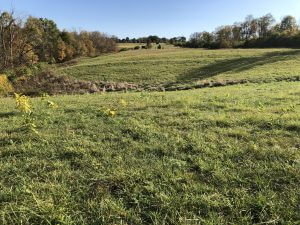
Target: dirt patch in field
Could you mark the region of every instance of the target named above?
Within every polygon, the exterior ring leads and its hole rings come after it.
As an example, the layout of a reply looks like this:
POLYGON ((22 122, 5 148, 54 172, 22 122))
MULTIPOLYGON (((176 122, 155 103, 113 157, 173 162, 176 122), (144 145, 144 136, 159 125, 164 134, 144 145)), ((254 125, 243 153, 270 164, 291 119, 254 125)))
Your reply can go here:
POLYGON ((46 71, 34 76, 21 78, 14 82, 15 91, 26 95, 33 96, 38 96, 44 93, 51 95, 64 94, 80 94, 102 92, 123 91, 132 90, 137 90, 138 86, 134 84, 128 83, 124 83, 104 82, 100 81, 96 82, 83 81, 64 76, 59 76, 55 75, 52 71, 46 71))
POLYGON ((290 82, 295 82, 300 81, 300 76, 294 76, 292 77, 286 77, 267 80, 262 81, 260 80, 248 80, 244 79, 238 80, 215 81, 210 81, 208 80, 204 81, 200 81, 196 83, 186 83, 188 84, 180 83, 172 83, 164 84, 156 86, 147 86, 141 87, 142 90, 149 91, 173 91, 190 90, 195 89, 210 88, 228 86, 241 84, 252 83, 268 83, 285 81, 290 82))
MULTIPOLYGON (((51 71, 46 71, 34 76, 20 78, 13 83, 15 90, 15 92, 24 94, 30 96, 39 96, 45 93, 50 95, 67 94, 81 94, 103 92, 138 91, 150 91, 148 92, 156 91, 160 92, 165 91, 176 91, 196 89, 218 87, 226 86, 249 83, 260 83, 263 81, 247 80, 239 80, 217 81, 201 81, 197 83, 167 83, 159 85, 139 85, 131 83, 121 82, 114 82, 94 81, 96 82, 78 80, 65 76, 57 76, 51 71)), ((274 80, 264 81, 265 83, 285 81, 300 81, 300 76, 293 76, 295 77, 283 78, 278 78, 274 80)))

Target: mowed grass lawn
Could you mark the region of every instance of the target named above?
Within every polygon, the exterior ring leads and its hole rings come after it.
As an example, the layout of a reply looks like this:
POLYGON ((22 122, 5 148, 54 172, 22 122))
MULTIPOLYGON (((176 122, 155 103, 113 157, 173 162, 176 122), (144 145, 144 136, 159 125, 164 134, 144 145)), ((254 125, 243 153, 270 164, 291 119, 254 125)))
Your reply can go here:
POLYGON ((174 48, 173 49, 155 50, 143 50, 129 51, 106 55, 91 59, 83 59, 76 65, 60 68, 57 71, 58 74, 72 76, 78 79, 96 81, 131 82, 141 85, 153 85, 173 83, 187 84, 192 83, 198 83, 210 81, 218 81, 218 82, 246 80, 250 82, 269 82, 276 79, 300 77, 300 50, 292 49, 247 49, 213 50, 190 49, 174 48))
MULTIPOLYGON (((276 82, 267 84, 248 84, 216 88, 167 93, 119 93, 73 96, 50 97, 47 99, 57 104, 59 108, 48 108, 45 101, 40 98, 31 99, 34 109, 32 115, 38 134, 28 133, 22 127, 24 118, 15 108, 14 100, 10 98, 0 98, 0 224, 87 224, 91 225, 102 224, 298 224, 300 220, 299 206, 300 200, 300 82, 276 82), (109 109, 117 110, 115 117, 106 116, 103 112, 109 109)), ((166 63, 157 66, 174 72, 173 64, 182 69, 181 63, 195 65, 201 62, 201 54, 213 54, 211 59, 206 55, 202 60, 214 61, 214 51, 203 51, 180 50, 181 54, 188 51, 191 59, 180 60, 179 52, 175 50, 166 55, 155 52, 151 63, 151 52, 141 53, 133 69, 139 67, 143 59, 154 68, 157 54, 167 58, 173 55, 170 65, 166 63)), ((95 65, 105 58, 107 70, 120 69, 118 63, 122 64, 128 73, 126 65, 128 58, 135 57, 135 53, 122 53, 94 60, 95 65), (119 57, 119 62, 113 63, 110 68, 108 62, 114 58, 117 62, 119 57)), ((272 66, 281 65, 282 70, 289 71, 288 65, 294 61, 294 57, 287 56, 286 62, 274 62, 272 66)), ((257 75, 272 64, 259 66, 252 69, 258 71, 257 75)), ((238 54, 250 54, 252 50, 246 51, 234 50, 236 58, 238 54)), ((263 54, 269 51, 255 51, 252 53, 263 54)), ((224 58, 230 51, 223 51, 224 58)), ((134 80, 136 75, 127 73, 134 80)), ((275 69, 269 73, 275 75, 275 69)))

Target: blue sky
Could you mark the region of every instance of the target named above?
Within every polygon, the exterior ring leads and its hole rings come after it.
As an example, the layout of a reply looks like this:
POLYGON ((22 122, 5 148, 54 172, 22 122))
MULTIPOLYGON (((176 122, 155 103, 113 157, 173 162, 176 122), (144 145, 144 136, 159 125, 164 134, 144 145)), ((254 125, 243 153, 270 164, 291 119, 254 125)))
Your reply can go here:
POLYGON ((271 12, 278 21, 285 15, 294 15, 299 22, 300 16, 300 0, 150 0, 55 0, 0 0, 0 10, 7 10, 13 7, 18 14, 23 16, 32 15, 38 17, 44 17, 52 19, 56 22, 61 29, 91 30, 96 30, 123 38, 127 36, 131 37, 136 37, 147 36, 151 34, 168 37, 181 36, 189 37, 191 33, 198 31, 212 31, 220 25, 231 24, 237 21, 242 21, 247 15, 251 14, 257 17, 271 12))

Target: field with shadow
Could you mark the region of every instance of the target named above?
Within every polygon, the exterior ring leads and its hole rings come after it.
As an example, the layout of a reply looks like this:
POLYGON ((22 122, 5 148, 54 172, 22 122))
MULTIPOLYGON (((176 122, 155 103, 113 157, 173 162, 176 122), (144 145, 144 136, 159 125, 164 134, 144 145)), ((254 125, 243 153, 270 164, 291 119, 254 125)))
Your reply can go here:
POLYGON ((300 50, 290 49, 238 49, 216 50, 188 49, 174 48, 176 49, 129 51, 106 55, 91 59, 82 59, 75 65, 67 66, 58 68, 56 73, 71 76, 83 80, 98 81, 131 82, 144 86, 149 85, 149 86, 164 85, 172 83, 187 84, 206 82, 217 82, 246 80, 250 82, 269 82, 277 79, 282 80, 292 78, 299 77, 300 73, 300 50))

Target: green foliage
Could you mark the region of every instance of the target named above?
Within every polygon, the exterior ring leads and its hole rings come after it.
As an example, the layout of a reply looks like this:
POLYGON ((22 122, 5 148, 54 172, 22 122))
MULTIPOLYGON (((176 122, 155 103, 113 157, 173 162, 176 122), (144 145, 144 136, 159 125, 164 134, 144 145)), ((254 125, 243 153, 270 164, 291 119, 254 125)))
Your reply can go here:
POLYGON ((36 64, 28 66, 21 66, 10 69, 5 70, 5 74, 6 73, 9 80, 14 81, 18 80, 19 79, 25 79, 31 76, 33 76, 43 71, 51 68, 52 66, 47 63, 36 63, 36 64))
POLYGON ((300 35, 298 26, 296 20, 293 16, 285 16, 280 23, 273 26, 275 19, 271 14, 268 14, 259 18, 255 18, 252 16, 247 16, 244 22, 239 22, 232 25, 221 26, 217 28, 215 32, 197 32, 192 34, 189 41, 182 44, 177 44, 177 46, 195 48, 208 48, 212 49, 223 48, 267 48, 272 47, 291 48, 289 47, 298 48, 300 43, 297 37, 300 35))
POLYGON ((35 121, 34 123, 34 118, 30 115, 23 115, 23 121, 21 125, 21 129, 20 130, 25 133, 30 134, 39 135, 39 134, 35 121))
POLYGON ((299 199, 300 173, 299 169, 300 117, 300 87, 298 82, 276 82, 265 84, 248 84, 189 91, 158 93, 109 93, 101 95, 56 96, 32 99, 34 122, 39 135, 33 135, 20 129, 23 123, 23 118, 14 112, 14 101, 10 98, 0 98, 0 104, 7 107, 0 107, 0 203, 0 224, 32 225, 37 224, 233 224, 296 224, 299 220, 299 199), (99 115, 99 108, 112 109, 119 106, 116 117, 99 115), (55 110, 46 106, 48 100, 61 106, 55 110), (129 104, 121 105, 122 100, 129 104))
POLYGON ((4 12, 0 14, 0 71, 25 66, 31 66, 42 61, 51 64, 64 62, 81 56, 89 56, 93 57, 104 53, 115 52, 117 48, 114 38, 99 32, 85 32, 87 31, 76 32, 60 31, 55 22, 46 18, 37 18, 30 16, 24 21, 20 18, 16 18, 12 13, 4 12))

